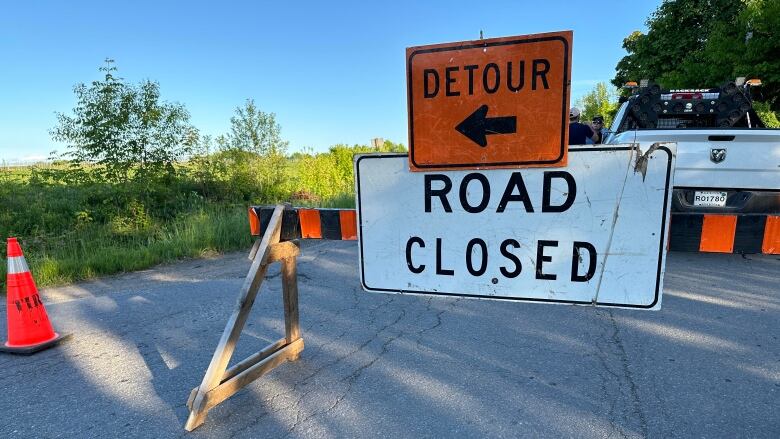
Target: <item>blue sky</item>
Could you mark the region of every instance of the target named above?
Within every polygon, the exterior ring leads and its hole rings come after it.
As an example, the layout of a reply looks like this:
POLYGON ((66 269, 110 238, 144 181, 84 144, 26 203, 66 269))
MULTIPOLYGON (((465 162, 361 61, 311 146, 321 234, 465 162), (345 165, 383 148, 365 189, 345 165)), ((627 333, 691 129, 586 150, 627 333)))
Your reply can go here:
POLYGON ((616 62, 623 56, 622 39, 634 30, 645 30, 644 22, 661 0, 572 2, 553 0, 543 1, 447 1, 216 2, 167 2, 163 1, 105 2, 7 2, 0 16, 0 161, 29 160, 48 156, 49 151, 66 148, 50 139, 49 131, 56 123, 55 112, 70 112, 75 103, 72 85, 101 78, 97 69, 106 57, 115 59, 121 76, 132 83, 146 78, 160 82, 163 100, 183 102, 192 115, 191 121, 202 133, 216 135, 227 132, 233 109, 251 97, 263 111, 275 113, 292 152, 307 147, 320 151, 338 143, 367 143, 375 136, 407 144, 405 48, 418 45, 476 39, 482 29, 486 38, 573 29, 574 33, 572 102, 599 82, 612 79, 616 62))

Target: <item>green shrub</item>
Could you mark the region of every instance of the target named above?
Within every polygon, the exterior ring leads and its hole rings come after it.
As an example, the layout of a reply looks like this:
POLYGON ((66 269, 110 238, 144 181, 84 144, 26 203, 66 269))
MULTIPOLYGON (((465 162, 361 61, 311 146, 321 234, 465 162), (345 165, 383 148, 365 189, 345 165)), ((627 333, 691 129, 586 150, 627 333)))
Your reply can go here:
MULTIPOLYGON (((90 278, 95 276, 141 269, 161 262, 248 247, 251 243, 246 216, 246 205, 286 202, 301 206, 343 208, 355 208, 353 161, 354 154, 378 151, 363 145, 337 145, 322 153, 304 152, 287 157, 277 154, 262 156, 250 151, 224 150, 214 153, 205 152, 178 166, 172 173, 164 178, 133 179, 120 183, 103 182, 96 166, 73 166, 65 162, 25 168, 0 168, 0 238, 14 236, 19 238, 37 282, 42 286, 90 278)), ((387 142, 380 151, 404 151, 403 146, 387 142)), ((0 285, 5 292, 5 263, 0 268, 0 285)), ((0 256, 6 256, 3 244, 0 256)))
POLYGON ((780 120, 778 120, 778 114, 770 109, 769 103, 758 102, 754 102, 754 108, 756 112, 764 123, 767 128, 780 128, 780 120))

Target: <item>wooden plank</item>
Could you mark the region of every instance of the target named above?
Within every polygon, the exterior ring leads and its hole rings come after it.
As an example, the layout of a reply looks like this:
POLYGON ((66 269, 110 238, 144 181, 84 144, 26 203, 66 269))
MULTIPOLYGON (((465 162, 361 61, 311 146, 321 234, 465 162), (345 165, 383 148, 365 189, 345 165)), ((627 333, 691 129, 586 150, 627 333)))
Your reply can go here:
POLYGON ((205 411, 219 404, 233 395, 244 387, 272 370, 276 367, 293 358, 297 358, 304 347, 303 339, 299 339, 294 342, 283 347, 264 360, 256 364, 215 388, 209 391, 205 396, 205 411))
POLYGON ((296 241, 287 241, 271 245, 270 250, 269 249, 268 259, 267 263, 271 263, 283 260, 290 258, 295 258, 300 254, 300 250, 298 246, 296 241))
POLYGON ((270 356, 283 347, 288 343, 285 337, 267 346, 262 350, 248 357, 226 371, 224 375, 221 383, 223 383, 270 356))
POLYGON ((206 393, 220 385, 230 359, 253 304, 258 291, 268 268, 268 261, 271 245, 279 242, 281 229, 281 221, 285 206, 277 205, 272 215, 252 264, 243 284, 234 310, 228 321, 197 393, 192 403, 192 409, 185 425, 186 430, 191 431, 203 423, 208 410, 205 406, 204 399, 206 393))
POLYGON ((246 277, 233 313, 226 326, 204 380, 204 384, 209 384, 206 390, 216 387, 220 382, 250 310, 268 267, 267 261, 271 244, 278 243, 281 226, 281 217, 284 207, 277 206, 271 218, 267 232, 263 237, 258 252, 261 257, 255 259, 246 277))
MULTIPOLYGON (((223 377, 221 384, 268 357, 287 344, 286 338, 283 338, 267 346, 262 350, 248 357, 226 371, 223 377)), ((192 410, 192 404, 200 387, 195 387, 192 390, 186 404, 189 409, 192 410)))
MULTIPOLYGON (((297 257, 300 253, 297 241, 286 241, 277 243, 270 246, 269 252, 266 264, 269 264, 290 257, 297 257)), ((250 252, 248 259, 254 260, 255 257, 259 248, 260 239, 257 239, 250 252)))
POLYGON ((199 389, 199 387, 194 387, 196 388, 193 388, 190 394, 186 403, 187 409, 192 410, 193 403, 197 395, 197 393, 199 389))
POLYGON ((288 344, 300 338, 299 320, 298 299, 297 274, 297 262, 296 257, 282 260, 282 278, 285 324, 285 333, 288 344))
POLYGON ((261 241, 260 237, 254 242, 249 254, 248 257, 249 260, 254 260, 255 257, 259 248, 261 241))

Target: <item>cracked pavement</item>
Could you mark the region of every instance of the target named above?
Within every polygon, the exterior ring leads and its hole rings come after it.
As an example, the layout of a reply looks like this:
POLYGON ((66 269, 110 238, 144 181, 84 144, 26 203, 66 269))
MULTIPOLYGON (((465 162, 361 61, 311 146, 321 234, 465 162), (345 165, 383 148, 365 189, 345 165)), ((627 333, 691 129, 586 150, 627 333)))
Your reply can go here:
MULTIPOLYGON (((238 294, 249 263, 243 252, 159 267, 40 292, 56 330, 74 335, 58 347, 27 357, 0 355, 0 437, 190 437, 194 438, 445 437, 768 437, 780 436, 780 257, 670 253, 667 263, 663 308, 660 312, 487 301, 454 298, 364 293, 359 286, 356 242, 304 241, 298 266, 301 328, 306 347, 298 361, 280 366, 209 412, 205 425, 189 434, 183 430, 188 392, 200 382, 238 294)), ((269 271, 230 364, 234 364, 282 336, 284 327, 278 264, 269 271)))

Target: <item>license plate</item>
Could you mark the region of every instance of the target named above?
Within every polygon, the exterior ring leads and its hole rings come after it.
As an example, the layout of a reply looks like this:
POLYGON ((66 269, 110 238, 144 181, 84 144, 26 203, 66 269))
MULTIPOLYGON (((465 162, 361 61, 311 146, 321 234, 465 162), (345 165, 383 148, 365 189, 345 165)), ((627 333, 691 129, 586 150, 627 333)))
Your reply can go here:
POLYGON ((694 206, 713 207, 725 207, 727 198, 727 193, 720 191, 695 191, 694 198, 694 206))

